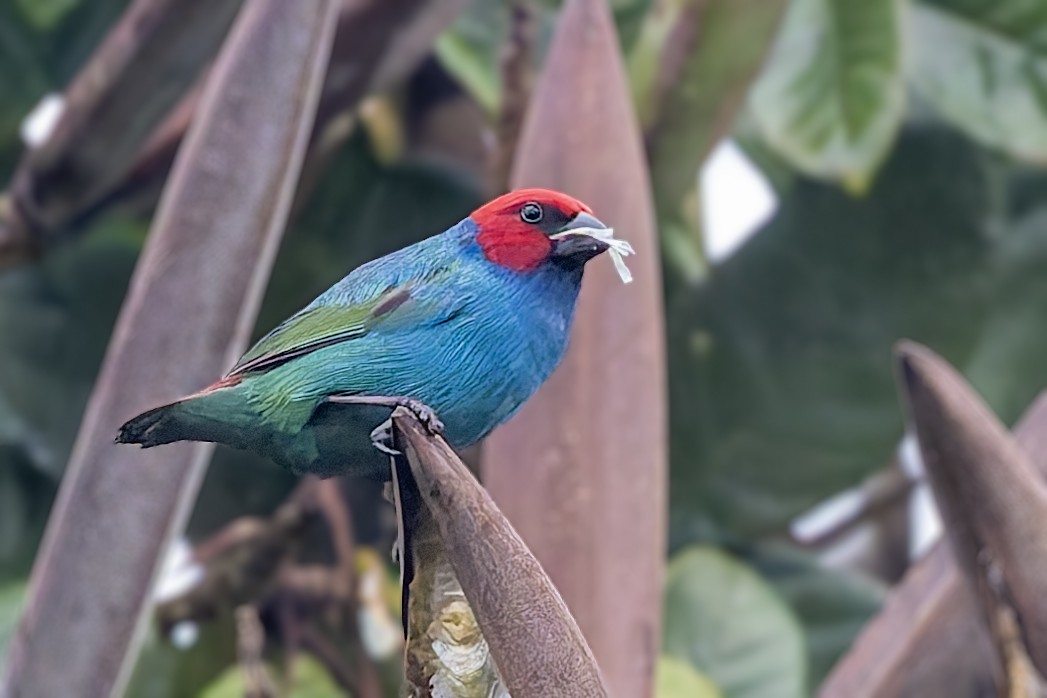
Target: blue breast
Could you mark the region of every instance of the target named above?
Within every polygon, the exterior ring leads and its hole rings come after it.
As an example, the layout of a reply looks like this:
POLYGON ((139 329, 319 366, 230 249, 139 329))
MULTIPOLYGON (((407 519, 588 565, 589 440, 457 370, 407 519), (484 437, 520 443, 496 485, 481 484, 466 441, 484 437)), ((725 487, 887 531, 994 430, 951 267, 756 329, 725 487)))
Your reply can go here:
POLYGON ((475 229, 468 220, 459 226, 458 234, 441 236, 448 252, 462 261, 452 280, 431 291, 466 299, 465 310, 446 322, 420 331, 414 339, 421 351, 408 358, 390 336, 385 349, 395 358, 398 388, 432 406, 445 424, 445 433, 451 443, 460 447, 475 443, 515 413, 557 367, 565 351, 581 280, 581 270, 568 270, 552 264, 542 265, 536 271, 521 273, 490 263, 475 242, 475 229))
POLYGON ((476 262, 486 296, 477 299, 475 314, 457 318, 434 344, 436 363, 442 373, 418 390, 426 396, 420 398, 432 404, 445 423, 448 438, 456 445, 462 446, 476 442, 514 414, 548 377, 560 362, 565 352, 581 279, 581 272, 571 273, 552 265, 523 274, 495 266, 483 259, 476 262))

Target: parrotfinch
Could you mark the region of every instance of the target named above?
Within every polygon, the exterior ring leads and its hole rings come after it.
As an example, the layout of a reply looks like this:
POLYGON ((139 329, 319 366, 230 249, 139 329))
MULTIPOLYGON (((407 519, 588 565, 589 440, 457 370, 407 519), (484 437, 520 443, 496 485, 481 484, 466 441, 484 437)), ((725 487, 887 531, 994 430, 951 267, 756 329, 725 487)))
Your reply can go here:
POLYGON ((584 203, 564 194, 544 189, 524 189, 498 197, 446 231, 357 268, 299 312, 274 329, 245 354, 225 377, 197 393, 141 414, 122 426, 116 441, 150 447, 184 440, 216 442, 264 454, 297 474, 385 476, 389 461, 373 445, 372 431, 386 420, 397 403, 411 406, 442 431, 452 447, 471 446, 515 413, 548 377, 563 357, 586 262, 610 248, 629 247, 615 238, 584 203))

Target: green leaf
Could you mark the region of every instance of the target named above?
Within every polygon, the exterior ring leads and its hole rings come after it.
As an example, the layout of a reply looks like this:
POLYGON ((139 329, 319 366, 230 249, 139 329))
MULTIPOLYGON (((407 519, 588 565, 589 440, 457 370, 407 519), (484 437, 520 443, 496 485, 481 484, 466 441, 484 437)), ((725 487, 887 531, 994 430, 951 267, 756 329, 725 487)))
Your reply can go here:
POLYGON ((125 236, 130 229, 140 241, 144 225, 140 222, 110 220, 101 222, 83 238, 48 255, 40 265, 9 270, 0 276, 0 325, 6 330, 0 334, 0 397, 19 417, 25 430, 20 440, 28 457, 43 471, 56 477, 61 473, 78 427, 80 417, 97 372, 137 254, 138 243, 125 236))
POLYGON ((820 564, 815 556, 781 545, 759 547, 746 557, 791 607, 803 625, 807 648, 810 685, 819 685, 873 615, 879 610, 887 591, 882 584, 856 572, 828 568, 820 564))
POLYGON ((0 2, 0 179, 6 182, 21 154, 22 147, 19 131, 21 122, 34 104, 51 87, 44 64, 42 41, 30 31, 17 7, 12 2, 0 2))
POLYGON ((18 7, 25 18, 36 28, 42 30, 47 30, 52 28, 56 25, 72 10, 79 4, 81 0, 16 0, 18 7))
POLYGON ((914 87, 946 117, 980 142, 1002 150, 1015 157, 1040 162, 1047 160, 1047 3, 1022 0, 924 0, 910 3, 908 19, 910 70, 914 87))
POLYGON ((730 131, 749 85, 764 58, 785 5, 785 0, 676 0, 656 4, 647 17, 629 58, 630 81, 640 117, 648 137, 652 179, 664 257, 680 276, 694 283, 706 273, 698 203, 698 169, 721 136, 730 131))
POLYGON ((990 299, 990 241, 999 236, 1000 196, 991 192, 985 155, 956 132, 928 127, 906 132, 872 191, 858 200, 834 187, 798 177, 782 198, 776 218, 725 262, 713 268, 709 281, 696 288, 670 287, 668 300, 670 368, 673 537, 678 543, 723 530, 744 538, 779 529, 818 502, 861 481, 889 460, 904 429, 894 384, 891 351, 899 336, 922 340, 962 366, 979 340, 990 299))
MULTIPOLYGON (((345 695, 341 688, 334 682, 326 669, 309 655, 303 654, 296 656, 293 667, 293 682, 287 695, 291 698, 331 698, 345 695)), ((242 698, 246 694, 241 667, 235 666, 229 668, 200 694, 200 698, 242 698)), ((270 669, 270 676, 274 678, 278 675, 270 669)))
POLYGON ((206 688, 212 685, 230 666, 235 668, 237 636, 230 612, 224 612, 215 619, 197 625, 199 635, 191 646, 186 648, 175 647, 157 633, 155 624, 151 625, 134 666, 125 695, 129 697, 146 696, 150 698, 198 698, 206 688))
POLYGON ((1047 174, 1038 171, 1015 178, 1008 188, 1014 198, 1024 200, 1009 225, 1008 234, 1001 239, 990 261, 993 284, 990 310, 979 342, 968 361, 961 364, 967 377, 1005 423, 1014 423, 1047 384, 1047 364, 1043 357, 1043 348, 1047 343, 1047 325, 1043 321, 1043 310, 1047 301, 1047 195, 1047 174))
MULTIPOLYGON (((488 114, 498 114, 501 101, 501 55, 510 34, 512 0, 472 0, 468 9, 460 13, 449 29, 440 36, 436 44, 436 56, 445 70, 449 72, 488 114)), ((529 29, 532 40, 531 52, 535 71, 539 69, 550 39, 562 0, 529 0, 523 4, 533 12, 529 29)), ((639 31, 646 12, 653 0, 611 0, 611 6, 622 46, 630 45, 639 31)))
POLYGON ((786 4, 785 0, 713 0, 706 2, 677 0, 659 4, 652 10, 630 57, 630 71, 633 90, 646 129, 651 135, 652 175, 656 197, 666 205, 678 207, 688 191, 695 188, 699 167, 719 138, 729 131, 751 81, 763 61, 786 4))
POLYGON ((900 0, 793 0, 767 65, 752 92, 752 109, 768 142, 801 170, 813 176, 840 181, 850 191, 864 191, 892 145, 904 112, 900 26, 900 0))
POLYGON ((248 694, 245 689, 243 677, 241 670, 237 665, 229 668, 224 672, 200 694, 200 698, 242 698, 248 694))
MULTIPOLYGON (((512 3, 505 0, 474 0, 466 12, 460 13, 450 28, 439 37, 436 46, 436 56, 442 65, 489 114, 497 114, 501 100, 501 68, 500 53, 510 33, 510 16, 512 3)), ((534 11, 532 34, 535 43, 533 50, 536 69, 538 58, 543 54, 550 38, 556 15, 555 8, 546 3, 527 3, 534 11)))
POLYGON ((711 547, 693 546, 677 554, 669 563, 665 598, 664 651, 670 656, 685 660, 712 679, 726 698, 799 698, 806 695, 806 666, 802 631, 796 619, 775 592, 753 569, 730 555, 711 547))
POLYGON ((482 48, 470 41, 469 37, 460 32, 442 34, 437 40, 435 53, 445 70, 455 77, 461 85, 488 114, 497 113, 500 103, 500 88, 497 75, 490 67, 489 62, 485 60, 482 48))
POLYGON ((656 668, 656 687, 655 694, 656 698, 721 698, 722 694, 713 682, 692 667, 687 662, 671 657, 659 657, 656 668))
POLYGON ((290 694, 292 698, 330 698, 334 696, 343 695, 342 689, 335 684, 326 668, 309 655, 302 655, 295 659, 293 687, 290 694))
POLYGON ((14 467, 0 467, 0 559, 10 559, 19 548, 22 541, 26 536, 26 528, 29 517, 26 497, 14 467))
POLYGON ((0 587, 0 676, 4 675, 8 647, 14 635, 21 613, 22 604, 25 597, 28 585, 24 582, 0 587))

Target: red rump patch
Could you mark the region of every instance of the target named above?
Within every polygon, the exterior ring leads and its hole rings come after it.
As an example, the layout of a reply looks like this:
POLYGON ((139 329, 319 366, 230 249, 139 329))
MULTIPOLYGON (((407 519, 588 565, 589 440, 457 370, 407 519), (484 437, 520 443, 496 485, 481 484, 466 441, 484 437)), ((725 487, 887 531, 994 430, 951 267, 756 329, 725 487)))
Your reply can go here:
POLYGON ((240 383, 243 378, 242 374, 237 373, 225 377, 219 380, 200 391, 198 394, 202 394, 225 388, 232 387, 240 383))
POLYGON ((553 244, 544 231, 537 225, 524 222, 520 216, 520 207, 529 202, 537 202, 547 209, 557 208, 569 219, 581 212, 591 213, 591 209, 573 197, 549 189, 523 189, 514 191, 497 198, 474 211, 471 217, 480 230, 477 239, 486 258, 492 262, 516 271, 524 272, 532 270, 548 257, 552 250, 553 244))

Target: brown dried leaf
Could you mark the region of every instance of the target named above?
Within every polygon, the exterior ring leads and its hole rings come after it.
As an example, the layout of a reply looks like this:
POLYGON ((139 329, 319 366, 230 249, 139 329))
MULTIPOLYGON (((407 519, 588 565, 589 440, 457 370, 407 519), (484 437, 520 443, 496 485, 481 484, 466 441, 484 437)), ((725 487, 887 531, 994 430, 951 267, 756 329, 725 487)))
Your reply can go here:
MULTIPOLYGON (((919 439, 924 463, 956 559, 975 591, 985 613, 1003 666, 1011 666, 1012 652, 1021 648, 1008 648, 999 625, 1001 616, 1013 603, 1030 657, 1043 673, 1047 665, 1047 519, 1047 487, 1008 430, 953 368, 926 347, 905 341, 897 350, 901 384, 911 423, 919 439)), ((1007 670, 1002 677, 1005 685, 1011 685, 1015 677, 1007 670)))
POLYGON ((660 635, 661 591, 665 563, 666 487, 666 390, 661 281, 652 202, 640 131, 626 82, 614 26, 606 3, 601 0, 569 0, 563 10, 518 144, 513 186, 547 186, 576 196, 592 206, 597 215, 636 247, 633 285, 623 286, 606 258, 589 263, 566 359, 549 381, 512 421, 495 432, 485 446, 483 472, 490 492, 553 578, 590 642, 614 694, 639 698, 651 695, 660 635))
MULTIPOLYGON (((997 661, 974 595, 961 576, 950 546, 943 541, 912 567, 900 584, 893 590, 882 612, 871 622, 820 689, 822 698, 885 698, 902 695, 981 696, 990 693, 997 661)), ((1043 557, 1034 555, 1028 560, 1015 560, 1036 545, 1043 533, 1036 533, 1031 540, 1017 541, 1022 550, 1013 548, 1014 524, 1020 530, 1031 523, 1012 520, 1021 512, 1029 512, 1028 503, 1015 505, 1016 500, 1040 499, 1047 466, 1047 393, 1043 394, 1027 411, 1009 439, 999 450, 1002 426, 952 369, 925 349, 903 349, 922 377, 917 386, 923 411, 930 409, 960 428, 950 433, 957 441, 948 449, 975 448, 964 456, 963 476, 947 487, 981 497, 977 506, 969 505, 957 526, 944 506, 950 533, 974 537, 991 548, 1006 574, 1017 575, 1027 598, 1030 575, 1043 563, 1043 557), (988 456, 991 463, 1006 457, 1009 481, 1031 486, 1033 493, 1016 493, 1013 487, 1001 486, 997 466, 984 467, 988 456), (1029 457, 1041 477, 1030 476, 1029 457), (1023 462, 1014 476, 1015 463, 1023 462)), ((1034 607, 1031 616, 1019 619, 1043 629, 1041 612, 1034 607)), ((1019 611, 1030 608, 1028 598, 1020 606, 1014 598, 1019 611)), ((924 437, 925 447, 939 442, 928 437, 924 437)))
POLYGON ((38 149, 29 151, 16 172, 12 185, 16 203, 32 228, 45 239, 95 202, 127 173, 141 146, 198 76, 202 66, 213 59, 240 6, 242 0, 139 0, 131 5, 66 91, 66 109, 51 139, 38 149))
MULTIPOLYGON (((412 584, 411 611, 436 600, 441 609, 454 611, 462 638, 472 638, 471 647, 480 647, 476 637, 469 635, 469 614, 475 618, 500 675, 513 698, 597 698, 608 695, 595 660, 578 627, 549 577, 489 496, 442 438, 431 436, 406 409, 400 408, 392 416, 424 510, 417 512, 422 524, 413 526, 419 540, 414 547, 427 546, 426 555, 415 555, 417 590, 412 584), (456 576, 472 614, 463 613, 461 605, 450 609, 445 602, 455 583, 445 580, 449 570, 456 576), (418 599, 427 591, 442 592, 425 599, 418 599), (434 525, 436 535, 425 527, 434 525)), ((412 641, 429 628, 415 626, 427 613, 412 613, 412 641)), ((426 681, 424 674, 414 678, 416 684, 426 681)), ((432 662, 431 652, 419 659, 432 662)), ((438 632, 449 627, 445 621, 438 632)))
POLYGON ((157 566, 171 532, 182 526, 212 448, 201 444, 181 444, 144 452, 111 442, 120 422, 139 411, 198 389, 218 376, 245 346, 283 228, 317 103, 333 37, 338 0, 290 4, 281 0, 253 0, 239 17, 211 75, 197 117, 181 151, 137 269, 91 400, 33 573, 28 604, 13 645, 4 689, 23 698, 49 698, 55 696, 108 697, 119 685, 134 654, 134 640, 157 566))
MULTIPOLYGON (((162 183, 196 109, 198 94, 188 85, 210 58, 241 0, 172 3, 168 0, 140 0, 113 32, 70 91, 68 116, 40 155, 28 157, 17 174, 13 188, 18 207, 7 203, 0 196, 0 263, 17 263, 66 230, 68 222, 140 191, 151 201, 152 191, 162 183), (194 41, 192 50, 171 56, 162 53, 183 48, 187 35, 194 41), (171 58, 181 62, 175 75, 160 72, 171 58), (142 85, 148 90, 144 108, 139 107, 142 85), (202 16, 206 23, 205 32, 193 28, 202 16), (112 81, 91 80, 98 74, 112 77, 112 81), (46 159, 47 165, 34 164, 36 159, 46 159), (156 90, 157 83, 168 89, 156 90)), ((369 0, 365 2, 342 2, 335 42, 316 121, 318 134, 329 121, 353 107, 370 91, 384 88, 408 74, 425 56, 439 32, 452 20, 467 0, 369 0)))

